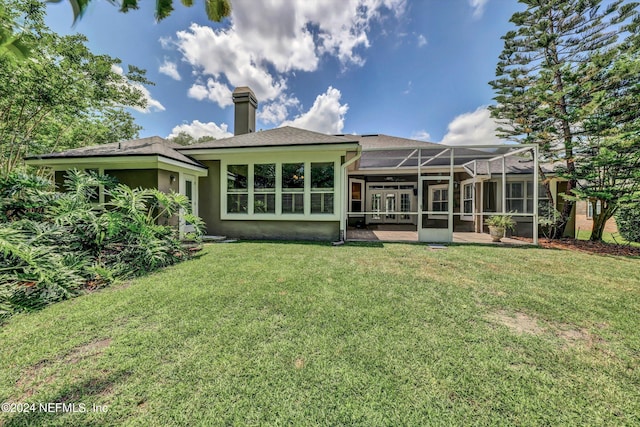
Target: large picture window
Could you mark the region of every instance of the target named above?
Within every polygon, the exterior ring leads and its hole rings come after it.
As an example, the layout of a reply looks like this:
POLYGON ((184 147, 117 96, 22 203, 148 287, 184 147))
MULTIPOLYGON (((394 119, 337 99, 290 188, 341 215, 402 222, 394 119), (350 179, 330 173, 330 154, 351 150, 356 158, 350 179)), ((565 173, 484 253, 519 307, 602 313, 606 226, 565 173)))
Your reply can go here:
POLYGON ((248 213, 248 165, 244 164, 245 165, 228 165, 227 170, 227 213, 240 213, 244 214, 248 213))
POLYGON ((312 216, 322 220, 336 220, 336 161, 313 162, 305 161, 288 162, 268 161, 243 164, 224 164, 222 171, 226 183, 223 187, 223 199, 227 202, 222 211, 223 219, 241 219, 243 214, 248 219, 268 219, 308 217, 312 216))
POLYGON ((269 164, 254 164, 254 214, 274 214, 276 211, 276 163, 271 163, 269 164))
POLYGON ((287 213, 304 214, 304 199, 305 195, 304 190, 304 184, 305 176, 304 163, 282 163, 282 213, 285 214, 287 213))
POLYGON ((334 214, 334 164, 331 162, 325 162, 323 163, 311 163, 311 214, 334 214))

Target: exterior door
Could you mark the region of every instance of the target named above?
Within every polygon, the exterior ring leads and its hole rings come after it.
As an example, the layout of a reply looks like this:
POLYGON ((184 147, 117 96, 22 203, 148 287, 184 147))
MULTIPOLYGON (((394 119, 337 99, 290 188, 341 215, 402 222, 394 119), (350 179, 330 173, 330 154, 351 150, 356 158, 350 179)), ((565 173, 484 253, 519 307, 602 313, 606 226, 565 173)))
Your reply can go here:
POLYGON ((368 223, 389 224, 415 224, 415 215, 408 214, 414 210, 414 196, 413 189, 370 188, 368 191, 368 206, 367 211, 373 213, 368 216, 368 223))
MULTIPOLYGON (((197 181, 195 177, 190 175, 184 175, 184 194, 189 200, 191 204, 192 212, 196 215, 198 215, 198 209, 197 186, 197 181)), ((193 232, 194 228, 192 224, 188 222, 185 222, 184 232, 193 232)))

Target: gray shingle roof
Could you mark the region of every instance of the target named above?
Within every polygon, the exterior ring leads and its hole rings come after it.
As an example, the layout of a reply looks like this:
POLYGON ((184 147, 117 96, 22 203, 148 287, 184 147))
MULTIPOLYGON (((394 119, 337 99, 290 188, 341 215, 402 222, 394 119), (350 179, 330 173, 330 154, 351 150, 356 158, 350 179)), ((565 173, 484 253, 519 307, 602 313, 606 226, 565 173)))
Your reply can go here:
POLYGON ((373 135, 339 135, 341 136, 355 140, 359 142, 363 148, 398 148, 422 146, 426 148, 431 147, 442 147, 442 145, 434 143, 404 138, 397 137, 381 134, 377 134, 373 135))
POLYGON ((92 146, 73 149, 61 152, 29 156, 26 160, 33 159, 79 158, 90 157, 109 157, 132 156, 148 156, 157 155, 193 166, 204 167, 201 163, 175 150, 182 146, 172 143, 158 136, 154 136, 145 138, 92 146))
POLYGON ((245 134, 217 140, 181 147, 180 146, 179 151, 186 152, 197 149, 215 149, 257 147, 292 146, 307 145, 333 144, 356 143, 355 139, 348 137, 339 137, 292 127, 286 126, 285 127, 245 134))

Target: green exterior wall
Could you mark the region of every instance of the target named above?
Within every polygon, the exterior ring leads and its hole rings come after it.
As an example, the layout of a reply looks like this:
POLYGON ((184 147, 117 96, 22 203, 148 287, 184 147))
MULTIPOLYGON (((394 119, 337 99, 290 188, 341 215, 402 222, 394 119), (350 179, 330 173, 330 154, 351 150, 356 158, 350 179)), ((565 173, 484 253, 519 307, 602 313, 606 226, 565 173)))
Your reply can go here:
POLYGON ((220 161, 215 161, 201 161, 208 169, 208 176, 199 179, 199 216, 205 221, 208 235, 223 235, 231 238, 277 240, 311 240, 326 241, 337 240, 339 236, 339 221, 294 221, 272 220, 267 221, 253 220, 220 220, 220 161))

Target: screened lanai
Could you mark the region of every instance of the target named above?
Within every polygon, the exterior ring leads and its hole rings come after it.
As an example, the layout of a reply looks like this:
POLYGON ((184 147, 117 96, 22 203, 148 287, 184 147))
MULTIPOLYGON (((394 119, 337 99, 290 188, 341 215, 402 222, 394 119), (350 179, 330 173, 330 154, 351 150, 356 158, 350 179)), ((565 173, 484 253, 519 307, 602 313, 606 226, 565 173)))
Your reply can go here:
POLYGON ((484 222, 490 215, 511 215, 517 223, 512 236, 530 237, 535 245, 538 239, 538 198, 539 190, 538 166, 536 145, 490 145, 467 147, 446 146, 442 145, 405 140, 386 140, 376 134, 371 140, 361 139, 362 152, 347 162, 347 198, 341 228, 347 240, 369 240, 366 236, 373 236, 372 240, 412 240, 425 242, 483 241, 481 234, 489 232, 484 222))

